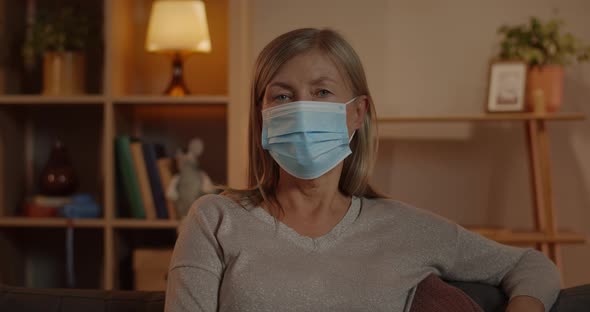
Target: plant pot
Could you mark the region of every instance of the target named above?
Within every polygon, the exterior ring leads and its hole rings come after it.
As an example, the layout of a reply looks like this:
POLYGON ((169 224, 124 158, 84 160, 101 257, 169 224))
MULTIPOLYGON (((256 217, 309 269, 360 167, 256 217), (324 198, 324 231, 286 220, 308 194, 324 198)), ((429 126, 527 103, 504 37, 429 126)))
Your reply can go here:
POLYGON ((43 95, 54 95, 52 96, 83 94, 85 87, 85 62, 84 55, 80 52, 45 52, 43 66, 43 95))
POLYGON ((535 111, 535 101, 541 100, 543 103, 545 112, 554 112, 558 111, 562 104, 564 74, 563 67, 559 65, 546 65, 544 66, 535 66, 529 69, 527 77, 527 91, 526 98, 527 106, 529 111, 535 111))

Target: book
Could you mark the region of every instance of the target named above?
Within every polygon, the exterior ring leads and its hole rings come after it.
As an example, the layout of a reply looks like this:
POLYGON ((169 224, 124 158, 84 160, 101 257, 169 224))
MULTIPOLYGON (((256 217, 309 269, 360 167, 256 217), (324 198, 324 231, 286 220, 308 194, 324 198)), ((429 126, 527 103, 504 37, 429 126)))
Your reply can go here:
MULTIPOLYGON (((161 182, 166 194, 171 183, 173 175, 172 172, 172 158, 161 158, 157 160, 157 164, 159 171, 161 182)), ((175 203, 166 197, 166 201, 169 218, 175 220, 177 219, 177 215, 175 203)))
POLYGON ((34 197, 33 195, 31 202, 37 205, 48 207, 62 207, 68 204, 72 203, 73 199, 69 196, 51 196, 39 195, 35 195, 34 197))
POLYGON ((152 191, 149 180, 146 168, 144 156, 141 142, 137 141, 130 144, 131 153, 133 162, 133 166, 135 170, 137 177, 140 193, 141 198, 144 205, 144 208, 146 219, 156 219, 156 213, 154 201, 152 195, 152 191))
POLYGON ((131 151, 131 140, 129 136, 120 136, 115 139, 115 146, 118 170, 118 173, 121 178, 123 193, 130 207, 132 217, 142 219, 146 217, 139 185, 131 151))
POLYGON ((123 171, 118 160, 119 157, 117 153, 115 153, 115 173, 115 193, 116 199, 115 218, 135 218, 133 211, 126 188, 124 186, 123 176, 122 171, 123 171))
POLYGON ((157 218, 162 219, 168 219, 168 213, 166 204, 165 191, 162 185, 157 164, 156 148, 156 144, 146 143, 142 145, 146 168, 151 188, 152 195, 156 211, 157 218))

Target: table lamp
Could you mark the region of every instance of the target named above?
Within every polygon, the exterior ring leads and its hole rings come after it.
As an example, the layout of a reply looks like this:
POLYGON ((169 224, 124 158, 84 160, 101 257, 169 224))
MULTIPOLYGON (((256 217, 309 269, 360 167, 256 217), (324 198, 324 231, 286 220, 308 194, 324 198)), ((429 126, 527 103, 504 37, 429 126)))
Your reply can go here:
POLYGON ((183 79, 183 58, 192 53, 197 52, 207 53, 211 51, 211 46, 206 15, 205 6, 201 0, 156 0, 153 4, 149 21, 145 47, 147 51, 173 55, 172 68, 172 80, 164 93, 173 96, 182 96, 190 93, 183 79))

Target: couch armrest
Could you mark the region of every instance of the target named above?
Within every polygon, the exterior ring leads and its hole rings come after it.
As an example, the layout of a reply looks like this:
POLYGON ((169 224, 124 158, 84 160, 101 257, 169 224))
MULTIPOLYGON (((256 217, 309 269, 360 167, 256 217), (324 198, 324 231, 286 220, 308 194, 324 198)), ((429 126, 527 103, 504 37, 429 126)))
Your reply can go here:
POLYGON ((39 289, 16 287, 0 286, 0 311, 10 311, 33 312, 39 311, 56 312, 76 312, 80 311, 89 312, 99 311, 104 312, 162 312, 164 309, 164 292, 114 291, 88 290, 78 289, 39 289))
MULTIPOLYGON (((165 293, 161 292, 121 291, 111 291, 72 289, 37 289, 17 287, 12 287, 0 285, 0 311, 10 311, 33 312, 41 311, 56 312, 75 312, 79 311, 90 312, 98 311, 103 312, 160 312, 164 310, 165 293)), ((507 297, 499 288, 483 284, 459 282, 450 282, 449 284, 462 290, 468 295, 486 312, 493 312, 504 311, 507 301, 507 297)), ((562 290, 551 312, 590 312, 590 284, 562 290)))
MULTIPOLYGON (((468 295, 486 312, 493 312, 504 311, 507 303, 508 298, 499 288, 488 285, 475 283, 453 282, 448 283, 462 290, 468 295)), ((586 312, 590 311, 590 284, 561 290, 559 295, 550 312, 586 312)))
POLYGON ((586 285, 583 285, 562 290, 556 302, 550 312, 586 312, 590 311, 590 284, 586 285))

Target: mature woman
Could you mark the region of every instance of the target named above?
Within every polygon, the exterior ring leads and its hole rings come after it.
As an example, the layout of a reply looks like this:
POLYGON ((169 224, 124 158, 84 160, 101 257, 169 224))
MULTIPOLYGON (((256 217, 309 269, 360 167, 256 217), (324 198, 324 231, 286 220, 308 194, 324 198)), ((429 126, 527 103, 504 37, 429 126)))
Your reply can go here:
POLYGON ((504 246, 470 232, 451 222, 427 212, 384 197, 372 189, 368 182, 377 150, 375 110, 360 60, 350 45, 334 31, 306 28, 283 34, 268 44, 257 59, 252 85, 249 138, 251 190, 229 190, 223 195, 201 197, 193 206, 179 235, 170 268, 166 301, 166 311, 411 311, 417 287, 426 277, 435 275, 448 280, 481 282, 501 286, 510 297, 509 311, 548 311, 559 293, 559 274, 550 261, 537 251, 504 246))

